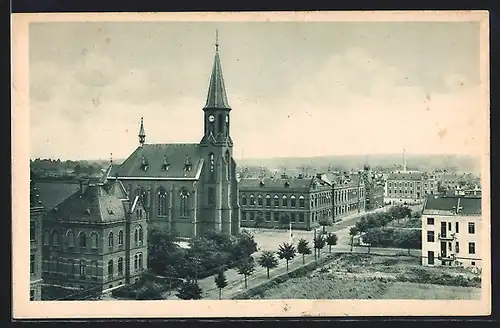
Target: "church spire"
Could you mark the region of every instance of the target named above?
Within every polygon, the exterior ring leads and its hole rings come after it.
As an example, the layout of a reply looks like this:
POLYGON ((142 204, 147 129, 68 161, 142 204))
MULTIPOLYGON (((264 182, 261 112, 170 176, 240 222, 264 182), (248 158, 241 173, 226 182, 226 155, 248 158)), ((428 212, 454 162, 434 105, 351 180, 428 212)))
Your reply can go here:
POLYGON ((230 109, 227 98, 219 55, 218 48, 219 50, 218 31, 216 29, 216 38, 215 45, 216 49, 214 62, 208 90, 207 100, 204 108, 230 109))
POLYGON ((139 136, 139 142, 141 146, 142 147, 145 142, 145 137, 146 137, 144 128, 143 119, 141 116, 141 120, 139 133, 138 138, 139 136))

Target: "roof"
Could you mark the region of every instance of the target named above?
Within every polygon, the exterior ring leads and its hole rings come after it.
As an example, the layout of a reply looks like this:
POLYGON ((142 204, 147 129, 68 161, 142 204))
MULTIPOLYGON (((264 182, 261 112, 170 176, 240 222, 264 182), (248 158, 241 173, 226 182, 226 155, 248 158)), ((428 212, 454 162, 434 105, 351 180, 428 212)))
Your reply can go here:
POLYGON ((240 191, 253 191, 259 189, 266 190, 270 192, 287 191, 301 191, 306 192, 312 189, 313 183, 314 182, 327 187, 331 188, 328 182, 322 180, 315 177, 307 178, 299 178, 294 177, 285 179, 279 178, 265 178, 261 179, 251 178, 242 179, 239 183, 239 187, 240 191))
POLYGON ((473 216, 482 214, 481 207, 481 197, 448 196, 440 197, 435 196, 431 196, 426 199, 422 213, 427 214, 452 215, 454 210, 455 212, 458 207, 460 209, 459 214, 462 215, 469 215, 473 216))
POLYGON ((360 175, 358 174, 343 174, 329 173, 325 175, 327 179, 332 182, 333 185, 337 188, 353 186, 358 186, 360 182, 363 183, 363 182, 360 175))
POLYGON ((76 221, 99 222, 107 222, 111 221, 124 220, 129 207, 128 200, 121 199, 122 193, 119 183, 114 182, 110 182, 105 185, 99 185, 93 184, 85 188, 83 193, 76 192, 62 202, 48 213, 48 218, 76 221))
POLYGON ((230 109, 227 98, 220 60, 218 52, 216 52, 211 76, 209 86, 206 103, 204 108, 230 109))
POLYGON ((113 166, 110 171, 108 177, 115 177, 117 174, 120 178, 129 177, 142 177, 172 179, 198 179, 203 163, 199 144, 177 144, 145 144, 141 147, 138 147, 120 166, 113 166), (185 170, 190 163, 190 170, 185 170), (145 170, 140 167, 147 166, 145 170))
POLYGON ((30 180, 30 208, 33 209, 43 207, 42 201, 37 187, 34 181, 32 180, 30 180))
POLYGON ((46 211, 49 211, 80 189, 79 183, 72 182, 50 181, 44 181, 36 181, 36 189, 38 192, 38 196, 41 201, 41 205, 43 205, 46 211))
POLYGON ((422 173, 420 172, 395 172, 389 174, 387 179, 390 180, 403 180, 414 181, 418 181, 422 180, 422 173))

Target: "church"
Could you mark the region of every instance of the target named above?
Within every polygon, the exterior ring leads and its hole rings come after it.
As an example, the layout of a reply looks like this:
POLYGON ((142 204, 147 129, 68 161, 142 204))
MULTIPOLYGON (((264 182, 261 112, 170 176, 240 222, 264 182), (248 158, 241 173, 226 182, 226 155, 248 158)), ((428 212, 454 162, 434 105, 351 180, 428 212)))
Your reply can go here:
POLYGON ((141 117, 138 139, 139 143, 135 151, 120 165, 110 164, 104 179, 117 181, 123 185, 129 199, 139 196, 148 214, 148 224, 150 228, 158 228, 186 238, 205 235, 213 232, 231 235, 238 234, 240 229, 240 221, 236 164, 233 158, 233 142, 230 135, 231 111, 227 98, 218 49, 218 40, 215 44, 215 56, 208 89, 206 103, 202 111, 204 119, 203 135, 199 143, 148 144, 146 140, 145 123, 141 117))

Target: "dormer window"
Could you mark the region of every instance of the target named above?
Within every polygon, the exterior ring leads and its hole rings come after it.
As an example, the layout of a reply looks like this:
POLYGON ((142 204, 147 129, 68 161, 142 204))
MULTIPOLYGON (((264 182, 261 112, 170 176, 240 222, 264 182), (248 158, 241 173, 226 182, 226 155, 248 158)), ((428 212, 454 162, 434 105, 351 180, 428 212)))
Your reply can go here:
POLYGON ((107 209, 109 215, 113 215, 114 213, 112 209, 110 208, 107 209))
POLYGON ((169 168, 169 164, 167 158, 167 157, 165 154, 162 166, 162 170, 165 171, 167 171, 169 168))
POLYGON ((264 187, 264 185, 265 185, 263 181, 260 181, 259 185, 261 186, 259 187, 264 187))
POLYGON ((187 156, 185 161, 184 164, 184 170, 187 172, 191 170, 192 166, 192 164, 188 156, 187 156))
POLYGON ((290 185, 290 184, 287 180, 284 184, 285 187, 289 187, 290 185))
POLYGON ((143 155, 140 168, 142 171, 146 171, 148 168, 148 164, 144 156, 143 155))

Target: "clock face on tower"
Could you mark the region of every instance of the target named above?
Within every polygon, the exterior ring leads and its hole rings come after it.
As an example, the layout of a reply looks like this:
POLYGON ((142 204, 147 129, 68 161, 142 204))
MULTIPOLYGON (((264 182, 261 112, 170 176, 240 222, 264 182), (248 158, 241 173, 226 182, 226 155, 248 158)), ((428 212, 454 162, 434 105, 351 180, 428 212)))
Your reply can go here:
POLYGON ((215 118, 214 115, 210 115, 209 118, 208 116, 209 122, 214 122, 215 118))

